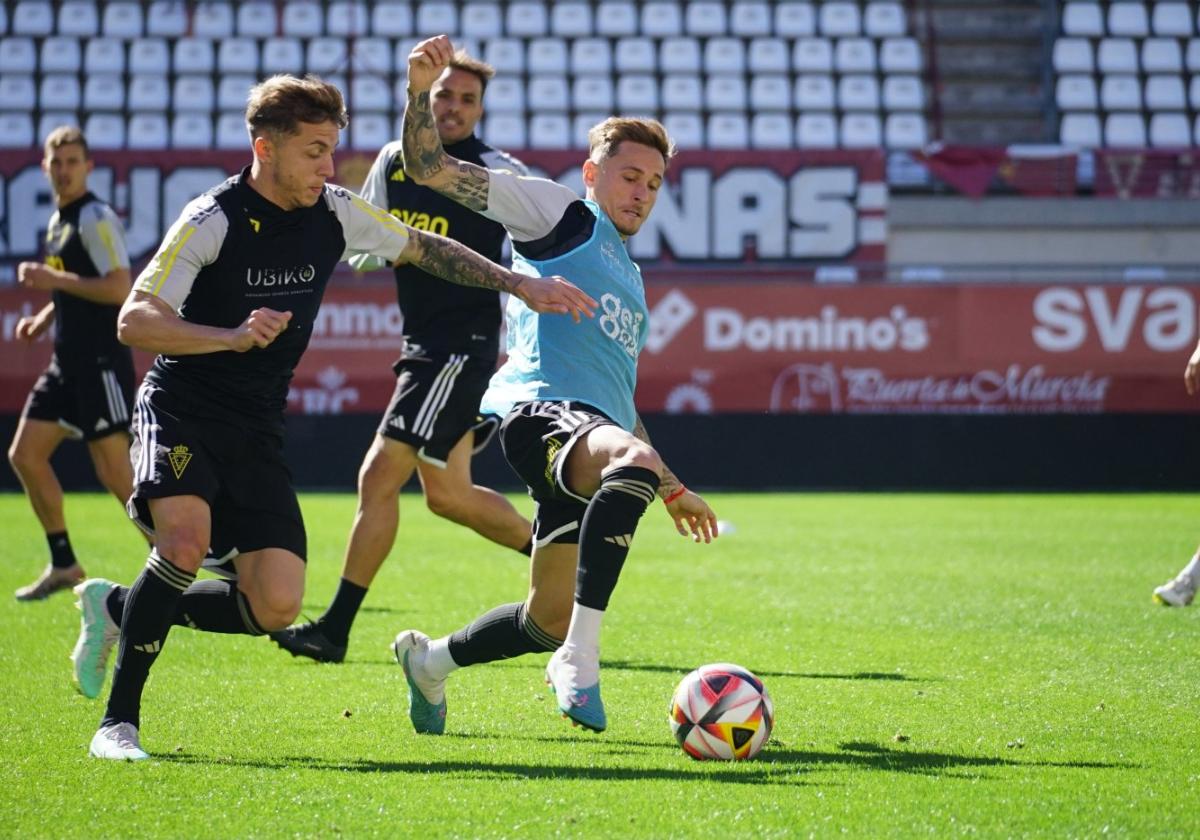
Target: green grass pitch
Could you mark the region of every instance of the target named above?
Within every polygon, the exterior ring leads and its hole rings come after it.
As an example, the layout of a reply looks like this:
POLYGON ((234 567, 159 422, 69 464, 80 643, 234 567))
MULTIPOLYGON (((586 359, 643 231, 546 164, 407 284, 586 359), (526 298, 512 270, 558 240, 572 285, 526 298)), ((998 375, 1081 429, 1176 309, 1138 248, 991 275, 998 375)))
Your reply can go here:
MULTIPOLYGON (((416 495, 403 496, 400 539, 360 613, 345 666, 294 660, 264 639, 210 635, 175 627, 146 689, 142 740, 155 759, 138 765, 104 764, 85 755, 103 706, 74 693, 67 659, 79 622, 67 593, 40 604, 17 604, 10 593, 43 565, 46 545, 23 496, 0 495, 4 563, 0 567, 0 678, 4 735, 0 740, 0 835, 16 837, 488 837, 1053 836, 1195 836, 1200 773, 1196 730, 1200 607, 1175 611, 1151 605, 1150 590, 1176 572, 1200 540, 1200 503, 1187 496, 855 495, 713 495, 717 514, 737 527, 712 546, 696 546, 675 535, 660 505, 648 511, 610 610, 603 639, 603 686, 611 727, 601 736, 573 729, 560 719, 542 682, 543 654, 469 669, 450 678, 447 735, 415 736, 407 720, 403 678, 387 647, 396 631, 415 626, 436 636, 456 629, 487 607, 524 597, 526 572, 522 559, 428 513, 416 495), (691 761, 673 743, 665 716, 672 689, 686 670, 711 661, 735 661, 759 673, 775 699, 775 734, 758 760, 734 765, 691 761)), ((145 560, 140 541, 111 498, 72 494, 68 503, 73 542, 90 573, 130 582, 145 560)), ((317 616, 332 594, 355 501, 350 495, 304 495, 311 550, 305 612, 317 616)))

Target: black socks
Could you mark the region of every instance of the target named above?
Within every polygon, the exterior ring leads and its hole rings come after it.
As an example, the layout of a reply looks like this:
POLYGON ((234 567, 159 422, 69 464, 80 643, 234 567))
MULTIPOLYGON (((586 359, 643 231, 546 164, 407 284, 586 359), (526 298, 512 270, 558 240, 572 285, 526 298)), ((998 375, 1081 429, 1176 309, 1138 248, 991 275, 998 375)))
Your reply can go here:
POLYGON ((528 653, 557 650, 563 640, 554 638, 541 629, 527 614, 524 602, 498 606, 476 619, 469 625, 450 636, 448 646, 449 652, 455 663, 461 667, 520 656, 528 653))
POLYGON ((643 467, 630 466, 612 470, 602 477, 600 487, 590 501, 583 518, 580 535, 575 601, 583 606, 605 611, 612 592, 615 588, 639 520, 649 504, 654 500, 660 481, 656 473, 643 467))
POLYGON ((53 568, 60 569, 70 568, 75 565, 77 561, 72 549, 67 531, 48 533, 46 537, 51 556, 51 564, 53 568))
POLYGON ((351 582, 345 578, 341 578, 332 603, 318 621, 326 638, 334 644, 343 647, 347 645, 351 627, 368 590, 351 582))

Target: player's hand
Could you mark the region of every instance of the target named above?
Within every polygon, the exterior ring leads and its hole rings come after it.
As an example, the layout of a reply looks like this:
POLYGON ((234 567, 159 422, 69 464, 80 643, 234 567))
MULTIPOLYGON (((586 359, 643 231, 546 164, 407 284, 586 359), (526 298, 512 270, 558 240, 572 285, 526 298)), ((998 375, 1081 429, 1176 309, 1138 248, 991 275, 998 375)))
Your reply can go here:
POLYGON ((46 264, 34 262, 21 262, 18 266, 17 277, 19 285, 25 288, 34 290, 49 291, 53 290, 53 281, 56 274, 46 264))
POLYGON ((454 52, 454 48, 448 36, 441 35, 420 42, 411 51, 408 58, 408 76, 407 85, 410 92, 417 93, 427 92, 449 64, 454 52))
POLYGON ((23 316, 18 321, 14 329, 14 337, 18 340, 23 340, 31 342, 35 340, 47 330, 50 321, 38 319, 38 316, 23 316))
POLYGON ((1200 387, 1200 343, 1198 343, 1189 360, 1186 367, 1184 377, 1186 390, 1189 395, 1195 395, 1200 387))
POLYGON ((524 302, 533 311, 544 314, 570 314, 576 323, 580 323, 581 317, 593 318, 597 302, 584 292, 561 276, 536 277, 513 273, 517 281, 512 293, 524 302))
POLYGON ((666 505, 667 511, 674 521, 678 533, 683 536, 690 536, 694 542, 710 543, 719 536, 716 515, 703 498, 687 489, 684 493, 666 505))
POLYGON ((267 308, 260 308, 252 311, 243 323, 235 330, 231 348, 236 352, 244 352, 256 347, 264 348, 271 344, 286 328, 292 315, 291 311, 281 312, 267 308))

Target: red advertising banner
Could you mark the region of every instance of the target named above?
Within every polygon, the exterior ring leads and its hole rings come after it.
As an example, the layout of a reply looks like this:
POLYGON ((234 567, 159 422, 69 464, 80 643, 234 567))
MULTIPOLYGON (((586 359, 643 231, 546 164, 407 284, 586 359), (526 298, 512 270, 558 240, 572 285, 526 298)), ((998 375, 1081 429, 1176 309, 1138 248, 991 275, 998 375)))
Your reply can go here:
POLYGON ((1095 153, 1094 191, 1098 196, 1123 198, 1151 198, 1200 199, 1200 148, 1178 150, 1136 150, 1098 149, 1095 153))
MULTIPOLYGON (((1196 287, 1172 285, 1036 285, 911 286, 874 284, 831 286, 762 281, 743 276, 719 283, 654 284, 649 288, 650 330, 639 366, 638 406, 645 413, 849 413, 853 412, 992 413, 1198 412, 1200 400, 1187 397, 1182 384, 1182 370, 1198 336, 1196 287)), ((336 283, 328 289, 308 352, 298 370, 289 400, 293 411, 311 414, 383 412, 394 386, 390 365, 401 351, 403 326, 390 283, 336 283)), ((45 298, 16 288, 0 290, 1 329, 0 412, 16 413, 50 353, 47 339, 30 345, 12 339, 17 318, 41 305, 45 298)))

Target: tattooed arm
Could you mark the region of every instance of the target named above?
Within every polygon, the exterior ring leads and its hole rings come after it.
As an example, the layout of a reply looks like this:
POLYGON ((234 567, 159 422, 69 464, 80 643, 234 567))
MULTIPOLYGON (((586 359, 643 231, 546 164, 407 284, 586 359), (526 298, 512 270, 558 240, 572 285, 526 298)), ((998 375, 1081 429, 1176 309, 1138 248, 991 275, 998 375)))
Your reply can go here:
MULTIPOLYGON (((690 535, 695 542, 709 542, 719 534, 716 515, 702 497, 686 488, 674 473, 668 468, 664 461, 658 494, 666 504, 667 511, 674 521, 678 533, 684 536, 690 535)), ((640 417, 636 416, 633 435, 648 445, 652 445, 647 431, 640 417)))

